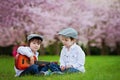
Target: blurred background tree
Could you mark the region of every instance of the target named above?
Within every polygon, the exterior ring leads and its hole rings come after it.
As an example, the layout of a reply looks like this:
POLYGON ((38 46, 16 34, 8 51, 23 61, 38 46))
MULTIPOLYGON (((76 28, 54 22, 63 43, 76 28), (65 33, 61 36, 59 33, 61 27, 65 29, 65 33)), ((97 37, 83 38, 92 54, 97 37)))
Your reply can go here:
POLYGON ((76 29, 79 33, 79 35, 78 44, 83 47, 87 55, 94 55, 92 54, 101 55, 106 55, 110 54, 115 55, 120 55, 120 1, 118 0, 0 0, 0 50, 0 54, 11 54, 11 46, 13 46, 17 44, 21 44, 22 41, 26 42, 26 36, 31 33, 38 33, 44 36, 44 40, 42 48, 40 51, 41 56, 42 55, 49 54, 55 55, 53 54, 60 54, 61 44, 57 38, 56 39, 57 32, 64 28, 68 27, 72 27, 76 29), (7 50, 8 52, 5 51, 7 50))

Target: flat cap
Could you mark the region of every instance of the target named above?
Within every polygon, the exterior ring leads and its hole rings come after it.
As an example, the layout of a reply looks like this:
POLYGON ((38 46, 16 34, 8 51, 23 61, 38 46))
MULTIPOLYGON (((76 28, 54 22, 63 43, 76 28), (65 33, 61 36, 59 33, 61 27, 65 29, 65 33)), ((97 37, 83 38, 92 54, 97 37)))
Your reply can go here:
POLYGON ((66 37, 71 37, 77 39, 78 37, 78 33, 75 29, 71 28, 68 28, 64 29, 57 34, 62 35, 66 37))
POLYGON ((27 41, 28 41, 32 39, 33 38, 38 38, 42 41, 43 41, 43 37, 41 35, 37 34, 30 34, 29 36, 28 34, 27 41))

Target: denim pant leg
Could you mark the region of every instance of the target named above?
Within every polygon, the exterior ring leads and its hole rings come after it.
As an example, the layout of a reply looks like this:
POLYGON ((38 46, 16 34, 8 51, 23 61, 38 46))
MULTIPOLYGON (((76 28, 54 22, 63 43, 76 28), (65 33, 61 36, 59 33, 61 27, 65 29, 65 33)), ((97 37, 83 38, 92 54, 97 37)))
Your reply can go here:
POLYGON ((74 68, 67 68, 69 69, 65 69, 63 72, 67 73, 71 73, 80 72, 80 71, 74 68))
POLYGON ((34 75, 35 74, 39 73, 38 67, 39 66, 34 64, 32 65, 23 71, 20 75, 21 76, 27 75, 30 74, 34 75))
POLYGON ((44 71, 44 72, 48 71, 49 67, 50 66, 46 65, 44 66, 39 66, 38 70, 39 68, 39 71, 44 71))
POLYGON ((49 66, 49 68, 52 72, 57 71, 61 71, 60 66, 59 65, 54 63, 51 63, 47 66, 49 66))

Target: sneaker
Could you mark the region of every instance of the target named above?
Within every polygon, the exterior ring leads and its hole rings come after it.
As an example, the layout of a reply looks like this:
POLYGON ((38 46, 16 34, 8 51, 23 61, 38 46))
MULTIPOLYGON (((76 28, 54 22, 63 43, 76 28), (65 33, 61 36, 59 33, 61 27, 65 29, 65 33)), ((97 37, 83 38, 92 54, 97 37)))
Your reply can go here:
POLYGON ((60 75, 64 74, 60 71, 55 71, 50 74, 56 74, 60 75))
POLYGON ((44 72, 44 75, 46 76, 52 74, 48 71, 44 72))
POLYGON ((37 74, 34 75, 38 76, 44 76, 46 74, 42 71, 37 74))

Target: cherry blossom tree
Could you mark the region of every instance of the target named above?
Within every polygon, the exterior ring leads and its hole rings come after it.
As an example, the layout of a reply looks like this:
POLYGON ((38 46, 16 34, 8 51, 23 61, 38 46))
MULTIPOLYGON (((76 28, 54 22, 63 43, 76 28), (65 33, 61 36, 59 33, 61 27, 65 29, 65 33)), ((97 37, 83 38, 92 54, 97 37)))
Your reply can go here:
POLYGON ((77 0, 14 0, 16 1, 10 0, 0 0, 0 37, 1 35, 0 42, 0 46, 7 46, 12 45, 16 43, 19 43, 26 40, 26 36, 31 33, 38 33, 44 36, 44 46, 46 46, 55 42, 59 40, 56 37, 57 32, 64 28, 68 27, 72 27, 76 29, 79 33, 79 41, 80 45, 81 43, 88 47, 88 51, 87 53, 89 56, 90 52, 89 47, 92 46, 96 46, 104 50, 104 46, 107 46, 111 48, 111 49, 115 49, 119 48, 120 40, 120 22, 120 1, 118 0, 106 0, 108 1, 102 0, 83 0, 85 1, 77 0))
POLYGON ((81 36, 80 37, 81 42, 87 43, 86 44, 88 48, 88 50, 87 54, 89 54, 90 53, 89 46, 96 46, 102 49, 102 51, 103 55, 108 52, 105 52, 106 48, 106 47, 110 47, 111 49, 116 48, 114 47, 119 45, 116 45, 116 40, 114 39, 117 39, 117 43, 120 42, 120 40, 118 39, 120 35, 119 32, 119 30, 118 25, 119 27, 120 13, 119 15, 120 11, 120 4, 118 0, 114 0, 113 2, 109 1, 102 1, 102 3, 100 3, 101 1, 97 4, 92 3, 86 4, 90 7, 87 7, 86 12, 85 10, 83 14, 86 15, 81 17, 85 17, 83 19, 82 26, 80 27, 81 31, 79 31, 81 36), (113 35, 116 34, 118 35, 113 35), (117 36, 116 38, 114 37, 117 36))

